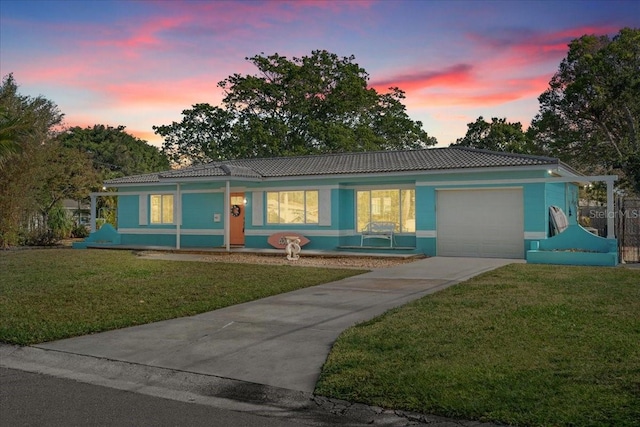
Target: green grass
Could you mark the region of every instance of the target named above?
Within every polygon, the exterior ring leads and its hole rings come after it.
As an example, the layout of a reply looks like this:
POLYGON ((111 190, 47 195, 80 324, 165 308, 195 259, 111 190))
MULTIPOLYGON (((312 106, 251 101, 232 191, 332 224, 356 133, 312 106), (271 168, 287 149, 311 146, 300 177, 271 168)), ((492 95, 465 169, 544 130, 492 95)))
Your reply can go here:
POLYGON ((197 262, 176 262, 140 259, 128 251, 48 249, 42 250, 0 251, 0 342, 26 345, 200 313, 276 294, 345 278, 364 271, 303 267, 197 262))
POLYGON ((389 312, 380 317, 347 330, 336 343, 325 365, 316 389, 317 394, 386 407, 467 419, 499 422, 523 426, 640 426, 640 272, 627 269, 547 266, 515 264, 486 274, 389 312))

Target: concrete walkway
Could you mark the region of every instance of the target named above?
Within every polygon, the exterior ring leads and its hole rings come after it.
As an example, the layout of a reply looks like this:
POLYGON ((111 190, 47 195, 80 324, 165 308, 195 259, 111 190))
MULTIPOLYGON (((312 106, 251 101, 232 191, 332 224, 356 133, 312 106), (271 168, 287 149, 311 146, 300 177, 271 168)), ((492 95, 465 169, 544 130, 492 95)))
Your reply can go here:
MULTIPOLYGON (((343 330, 357 323, 368 320, 389 310, 482 273, 519 260, 434 257, 372 272, 343 280, 275 296, 198 315, 27 347, 0 344, 0 367, 41 374, 40 382, 50 376, 194 404, 247 413, 288 423, 318 427, 383 425, 390 427, 425 425, 436 427, 497 427, 492 424, 380 408, 313 395, 313 390, 323 364, 335 340, 343 330)), ((85 408, 88 413, 99 410, 99 406, 85 408)), ((11 385, 3 384, 7 394, 12 392, 11 385)), ((28 401, 25 406, 36 407, 39 403, 28 401)), ((66 415, 61 413, 56 415, 65 419, 66 415)))
POLYGON ((372 272, 335 282, 303 289, 190 317, 176 319, 42 344, 34 347, 43 349, 198 374, 202 374, 309 393, 313 391, 321 369, 333 343, 342 331, 355 324, 372 318, 390 309, 442 289, 486 271, 514 262, 515 260, 435 257, 372 272))

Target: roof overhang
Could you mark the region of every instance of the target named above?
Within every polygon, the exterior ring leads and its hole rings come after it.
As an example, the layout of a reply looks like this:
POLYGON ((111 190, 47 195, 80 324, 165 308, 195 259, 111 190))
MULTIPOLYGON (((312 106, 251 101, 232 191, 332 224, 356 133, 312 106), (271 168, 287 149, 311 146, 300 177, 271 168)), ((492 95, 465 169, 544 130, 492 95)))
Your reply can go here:
POLYGON ((159 178, 159 182, 141 183, 125 183, 111 184, 105 183, 106 188, 158 187, 192 183, 215 183, 224 184, 228 181, 236 183, 249 182, 298 181, 303 180, 333 179, 346 180, 352 179, 393 177, 398 178, 406 176, 426 176, 464 174, 495 172, 534 171, 546 171, 551 177, 525 179, 521 178, 490 180, 504 183, 512 181, 517 182, 573 182, 583 185, 598 181, 614 181, 619 178, 614 175, 584 176, 580 174, 563 163, 552 165, 538 165, 516 166, 488 167, 447 169, 415 171, 404 171, 365 173, 333 174, 316 175, 312 174, 292 176, 256 178, 221 176, 176 178, 159 178))

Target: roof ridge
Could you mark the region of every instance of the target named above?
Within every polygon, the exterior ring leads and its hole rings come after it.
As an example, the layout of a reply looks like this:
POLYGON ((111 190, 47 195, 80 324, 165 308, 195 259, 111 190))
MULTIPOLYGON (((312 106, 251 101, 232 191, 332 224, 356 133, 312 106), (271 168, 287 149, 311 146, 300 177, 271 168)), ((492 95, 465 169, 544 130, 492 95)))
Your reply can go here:
POLYGON ((495 155, 506 157, 516 157, 533 159, 537 159, 546 161, 550 161, 559 162, 558 158, 554 157, 539 155, 521 153, 517 153, 497 151, 472 147, 454 146, 447 147, 440 147, 443 148, 448 148, 468 151, 477 152, 495 155))
POLYGON ((248 161, 273 160, 284 159, 297 159, 310 158, 325 157, 350 156, 368 154, 378 154, 401 153, 425 151, 445 149, 452 148, 450 147, 425 147, 427 148, 409 149, 404 150, 400 149, 386 150, 362 151, 339 152, 333 153, 323 153, 309 154, 290 156, 284 156, 284 155, 272 157, 262 157, 240 158, 226 160, 223 162, 248 161))

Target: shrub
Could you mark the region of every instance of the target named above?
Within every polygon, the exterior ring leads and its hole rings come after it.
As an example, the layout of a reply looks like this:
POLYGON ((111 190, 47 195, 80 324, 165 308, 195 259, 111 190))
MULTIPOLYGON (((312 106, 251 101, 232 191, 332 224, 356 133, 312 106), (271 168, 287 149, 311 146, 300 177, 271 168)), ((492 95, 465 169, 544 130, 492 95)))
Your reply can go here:
POLYGON ((85 238, 89 236, 89 231, 86 226, 82 225, 76 225, 71 232, 71 237, 74 238, 85 238))
POLYGON ((67 210, 65 210, 61 204, 56 204, 49 213, 47 218, 48 226, 55 234, 58 238, 58 240, 69 237, 73 229, 74 225, 73 221, 67 210))
POLYGON ((58 233, 52 230, 48 229, 35 229, 24 232, 21 236, 19 243, 22 246, 53 246, 57 244, 61 239, 58 233))

